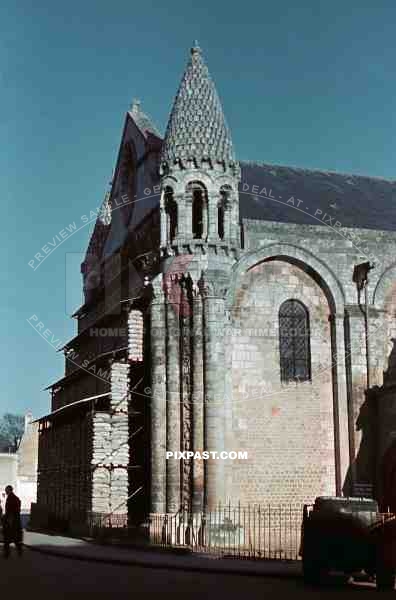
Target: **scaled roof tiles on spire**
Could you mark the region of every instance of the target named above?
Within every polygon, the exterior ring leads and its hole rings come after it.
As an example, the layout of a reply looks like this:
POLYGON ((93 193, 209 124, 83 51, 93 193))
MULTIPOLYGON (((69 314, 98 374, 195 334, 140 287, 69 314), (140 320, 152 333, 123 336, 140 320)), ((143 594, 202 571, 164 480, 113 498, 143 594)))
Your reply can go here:
POLYGON ((235 157, 230 132, 225 120, 220 100, 213 82, 202 57, 201 51, 196 45, 191 51, 191 56, 179 87, 170 116, 165 136, 161 157, 161 163, 171 163, 180 159, 184 160, 195 159, 199 160, 209 158, 214 161, 223 162, 227 164, 235 162, 235 157))

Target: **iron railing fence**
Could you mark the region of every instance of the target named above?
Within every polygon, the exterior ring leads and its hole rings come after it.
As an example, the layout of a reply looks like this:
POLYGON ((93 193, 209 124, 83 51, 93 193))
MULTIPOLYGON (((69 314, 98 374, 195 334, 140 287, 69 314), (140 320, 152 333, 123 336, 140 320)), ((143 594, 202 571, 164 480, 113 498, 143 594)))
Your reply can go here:
POLYGON ((135 528, 131 526, 129 515, 126 513, 110 513, 88 512, 86 516, 86 522, 89 534, 94 538, 102 538, 132 539, 135 531, 135 528))
MULTIPOLYGON (((153 545, 186 547, 194 552, 239 558, 264 559, 299 560, 303 530, 304 506, 307 514, 312 510, 313 505, 269 505, 235 506, 219 504, 215 511, 198 513, 182 511, 176 514, 151 515, 150 530, 150 540, 153 545)), ((356 512, 357 522, 369 531, 380 533, 385 522, 393 521, 392 526, 386 528, 390 535, 396 536, 396 513, 363 512, 352 509, 352 512, 356 512)))
MULTIPOLYGON (((89 535, 95 538, 110 539, 162 547, 183 548, 193 552, 223 557, 258 559, 299 560, 304 512, 304 505, 235 505, 218 505, 212 511, 197 512, 181 511, 175 514, 151 514, 147 524, 138 526, 131 522, 131 516, 126 513, 103 513, 95 512, 73 513, 69 525, 80 526, 89 535)), ((390 513, 365 512, 357 515, 359 522, 365 521, 365 526, 379 531, 385 521, 393 520, 393 525, 388 530, 391 536, 396 537, 396 514, 390 513)), ((305 505, 306 517, 310 512, 313 506, 305 505)))
POLYGON ((276 507, 272 505, 235 506, 219 504, 214 511, 198 513, 182 511, 176 514, 151 515, 150 528, 150 540, 152 544, 163 546, 186 546, 194 552, 242 558, 275 559, 295 560, 299 558, 303 512, 303 506, 283 505, 276 507))
MULTIPOLYGON (((235 506, 218 504, 214 510, 194 513, 187 511, 180 511, 175 514, 151 514, 149 518, 147 541, 153 546, 172 547, 182 547, 194 552, 214 555, 247 558, 286 559, 297 559, 300 547, 303 506, 283 505, 276 507, 269 505, 235 506)), ((142 533, 130 521, 127 513, 113 514, 88 512, 85 520, 89 533, 92 537, 133 539, 142 533)))
POLYGON ((87 514, 87 519, 89 527, 93 529, 100 529, 104 528, 115 529, 124 529, 129 527, 129 521, 127 513, 115 514, 117 513, 105 513, 91 512, 87 514))

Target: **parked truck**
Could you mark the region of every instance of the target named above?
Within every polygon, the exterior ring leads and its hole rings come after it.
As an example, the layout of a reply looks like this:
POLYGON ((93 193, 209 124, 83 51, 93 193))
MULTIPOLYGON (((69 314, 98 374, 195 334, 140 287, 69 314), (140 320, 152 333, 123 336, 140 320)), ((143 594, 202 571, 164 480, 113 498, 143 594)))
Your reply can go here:
POLYGON ((343 497, 317 497, 313 505, 304 505, 300 554, 302 560, 304 580, 308 583, 319 583, 324 573, 331 571, 340 571, 350 575, 363 571, 370 577, 375 578, 378 591, 393 589, 395 585, 396 559, 396 518, 392 513, 381 514, 374 499, 343 497))

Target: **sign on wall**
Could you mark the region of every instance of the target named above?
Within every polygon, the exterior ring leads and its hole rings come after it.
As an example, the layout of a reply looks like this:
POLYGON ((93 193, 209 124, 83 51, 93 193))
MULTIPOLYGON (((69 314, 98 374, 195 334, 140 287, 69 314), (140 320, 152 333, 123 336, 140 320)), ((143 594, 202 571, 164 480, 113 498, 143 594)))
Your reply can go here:
POLYGON ((358 497, 373 498, 373 485, 369 483, 364 482, 356 482, 354 488, 354 496, 358 497))

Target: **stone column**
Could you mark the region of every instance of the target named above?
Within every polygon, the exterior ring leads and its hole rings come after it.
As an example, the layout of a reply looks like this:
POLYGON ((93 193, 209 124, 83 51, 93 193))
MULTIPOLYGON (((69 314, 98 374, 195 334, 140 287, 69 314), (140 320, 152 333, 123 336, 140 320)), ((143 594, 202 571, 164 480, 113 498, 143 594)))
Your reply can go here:
MULTIPOLYGON (((346 323, 348 367, 348 391, 353 409, 354 443, 356 454, 356 483, 358 487, 354 492, 359 494, 359 487, 365 486, 373 481, 375 434, 372 419, 367 416, 371 408, 370 403, 366 396, 367 376, 364 316, 358 305, 346 305, 347 316, 346 323), (355 426, 359 422, 359 429, 355 426)), ((378 315, 374 307, 369 305, 370 317, 371 379, 371 386, 381 383, 378 373, 374 367, 378 358, 378 351, 372 346, 375 339, 375 322, 378 315)))
MULTIPOLYGON (((181 425, 181 450, 188 453, 192 451, 192 387, 191 383, 192 375, 192 368, 191 366, 192 358, 192 278, 188 275, 180 278, 181 289, 180 316, 179 320, 180 326, 180 393, 181 409, 180 413, 181 425)), ((181 482, 181 505, 184 511, 191 511, 192 493, 192 483, 193 461, 190 457, 182 459, 181 482)))
POLYGON ((178 212, 178 232, 177 237, 179 241, 188 240, 192 239, 192 191, 190 190, 183 194, 179 194, 175 195, 175 201, 177 202, 178 212))
POLYGON ((224 232, 223 241, 230 245, 231 239, 231 216, 232 208, 229 196, 228 195, 226 199, 222 197, 223 213, 224 217, 223 218, 223 226, 224 232))
MULTIPOLYGON (((167 416, 166 427, 166 451, 179 452, 181 448, 181 426, 180 419, 181 407, 180 384, 180 329, 179 325, 180 313, 181 289, 177 274, 168 278, 166 285, 166 412, 167 416)), ((166 509, 168 513, 176 512, 180 509, 181 493, 180 487, 181 481, 181 461, 170 457, 166 462, 167 483, 166 498, 166 509)))
POLYGON ((160 212, 160 222, 161 248, 165 247, 167 245, 169 237, 168 228, 168 216, 164 207, 162 206, 161 205, 160 212))
POLYGON ((218 203, 220 199, 220 195, 211 191, 210 195, 208 192, 208 217, 207 236, 208 242, 213 242, 218 240, 218 203))
POLYGON ((230 216, 230 227, 229 231, 230 241, 236 248, 240 247, 240 236, 239 213, 239 204, 238 193, 232 192, 229 198, 229 202, 231 203, 230 216))
POLYGON ((162 274, 153 281, 154 296, 152 300, 150 309, 151 313, 151 513, 164 513, 166 509, 166 383, 166 367, 165 363, 166 355, 165 337, 166 333, 165 308, 165 297, 162 288, 162 274))
POLYGON ((351 456, 350 453, 351 448, 349 435, 353 435, 353 431, 350 432, 350 407, 348 407, 348 401, 346 377, 345 345, 344 330, 344 313, 330 315, 332 348, 332 364, 333 404, 335 452, 336 494, 340 495, 343 489, 347 476, 353 478, 353 473, 348 473, 348 468, 354 468, 350 463, 351 456))
POLYGON ((160 247, 162 248, 166 246, 168 242, 169 238, 168 231, 168 216, 166 211, 165 200, 165 192, 166 191, 162 190, 160 196, 160 247))
MULTIPOLYGON (((225 351, 224 346, 225 302, 224 298, 225 290, 221 289, 221 284, 205 281, 200 283, 203 296, 204 346, 204 370, 205 392, 204 417, 204 436, 205 450, 220 452, 224 449, 225 412, 224 407, 225 385, 225 351)), ((210 511, 215 509, 217 503, 225 500, 224 477, 224 460, 210 457, 205 463, 205 485, 204 500, 205 508, 210 511)))
MULTIPOLYGON (((202 453, 204 446, 204 390, 203 367, 203 329, 202 299, 197 286, 193 289, 193 344, 192 367, 192 447, 193 451, 202 453)), ((192 506, 193 512, 201 512, 203 508, 204 478, 204 465, 202 459, 195 459, 193 462, 193 489, 192 506)))
MULTIPOLYGON (((231 315, 230 310, 226 307, 225 322, 225 333, 224 337, 225 357, 225 426, 224 441, 226 450, 235 450, 236 446, 232 422, 233 424, 233 376, 232 371, 233 363, 232 359, 233 353, 233 343, 231 329, 231 315)), ((232 497, 233 467, 234 461, 228 459, 225 463, 225 502, 230 502, 234 499, 232 497)))

